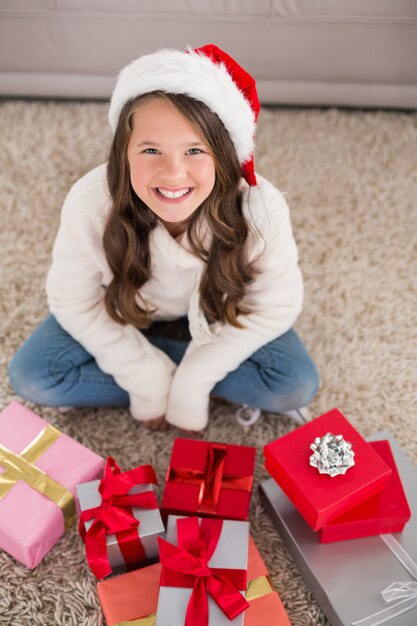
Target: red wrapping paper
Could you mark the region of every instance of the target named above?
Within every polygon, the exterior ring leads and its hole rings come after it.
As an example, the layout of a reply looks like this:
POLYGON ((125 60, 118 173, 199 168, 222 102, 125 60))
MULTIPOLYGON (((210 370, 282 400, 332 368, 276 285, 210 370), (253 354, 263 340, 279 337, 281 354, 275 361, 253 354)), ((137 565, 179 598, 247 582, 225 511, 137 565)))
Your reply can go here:
POLYGON ((382 490, 392 474, 391 469, 342 414, 336 408, 320 417, 266 445, 264 451, 266 468, 314 531, 317 530, 382 490), (341 434, 350 443, 355 454, 355 465, 347 470, 346 474, 332 478, 326 474, 320 474, 315 467, 310 466, 309 459, 312 453, 310 445, 316 437, 322 437, 329 432, 335 435, 341 434))
POLYGON ((319 538, 322 543, 358 538, 368 536, 402 531, 406 522, 410 519, 411 513, 391 449, 389 441, 382 440, 368 443, 375 451, 392 469, 392 474, 383 491, 372 497, 357 507, 339 517, 319 530, 319 538))
POLYGON ((197 514, 201 517, 219 517, 224 519, 247 520, 251 494, 256 451, 254 447, 222 444, 178 438, 174 442, 170 463, 167 471, 165 487, 161 505, 161 516, 166 520, 168 514, 181 515, 197 514))

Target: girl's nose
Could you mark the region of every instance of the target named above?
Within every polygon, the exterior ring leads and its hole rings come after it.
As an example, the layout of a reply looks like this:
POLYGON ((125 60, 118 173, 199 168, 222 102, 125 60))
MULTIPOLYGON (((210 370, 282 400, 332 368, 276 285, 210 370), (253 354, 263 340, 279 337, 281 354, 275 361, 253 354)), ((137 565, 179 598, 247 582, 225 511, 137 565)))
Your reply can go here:
POLYGON ((181 156, 174 155, 170 155, 165 158, 164 163, 164 173, 167 178, 175 180, 185 177, 186 171, 185 164, 181 156))

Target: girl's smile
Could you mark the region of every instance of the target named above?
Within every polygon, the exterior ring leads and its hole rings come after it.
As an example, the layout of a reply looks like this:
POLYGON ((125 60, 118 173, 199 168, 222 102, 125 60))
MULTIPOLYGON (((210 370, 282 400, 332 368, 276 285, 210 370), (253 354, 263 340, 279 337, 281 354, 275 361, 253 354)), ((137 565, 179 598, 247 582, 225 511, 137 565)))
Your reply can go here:
POLYGON ((179 202, 191 193, 193 189, 189 187, 188 188, 178 189, 157 188, 154 190, 157 194, 157 195, 170 202, 179 202))
POLYGON ((161 98, 153 98, 139 105, 133 116, 133 127, 127 151, 132 186, 137 196, 159 217, 171 234, 176 236, 186 229, 188 220, 194 212, 209 196, 214 186, 216 174, 214 159, 205 140, 172 103, 161 98))

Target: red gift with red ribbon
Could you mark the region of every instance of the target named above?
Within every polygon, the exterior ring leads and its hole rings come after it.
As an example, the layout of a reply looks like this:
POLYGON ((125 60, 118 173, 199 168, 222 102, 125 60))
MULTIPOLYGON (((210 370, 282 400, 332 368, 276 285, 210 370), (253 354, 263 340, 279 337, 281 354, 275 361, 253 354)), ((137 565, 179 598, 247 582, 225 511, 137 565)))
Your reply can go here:
POLYGON ((160 560, 162 567, 156 622, 156 626, 165 626, 169 623, 173 626, 239 626, 243 625, 244 611, 250 606, 244 597, 247 584, 247 568, 249 533, 249 523, 245 521, 237 521, 208 518, 168 516, 167 540, 159 539, 160 560))
POLYGON ((182 515, 197 515, 201 517, 218 517, 224 519, 247 520, 253 480, 256 452, 255 447, 233 445, 180 438, 175 438, 171 456, 166 476, 166 481, 161 506, 162 517, 165 521, 169 514, 182 515))
POLYGON ((77 494, 80 502, 81 514, 79 522, 79 532, 85 543, 87 560, 95 576, 101 579, 111 574, 128 571, 153 562, 159 558, 157 538, 164 535, 164 529, 155 494, 151 485, 157 483, 155 472, 151 465, 143 465, 122 473, 120 468, 112 457, 107 457, 103 480, 77 485, 77 494))

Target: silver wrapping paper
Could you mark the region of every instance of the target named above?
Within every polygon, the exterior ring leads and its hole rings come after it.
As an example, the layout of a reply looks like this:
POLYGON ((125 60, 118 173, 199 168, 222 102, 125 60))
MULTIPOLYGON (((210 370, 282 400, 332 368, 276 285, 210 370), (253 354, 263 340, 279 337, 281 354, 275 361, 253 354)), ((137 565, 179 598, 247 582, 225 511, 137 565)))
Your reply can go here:
MULTIPOLYGON (((355 621, 366 617, 387 607, 381 596, 381 591, 394 581, 408 582, 415 580, 394 555, 379 536, 369 537, 320 545, 318 536, 307 524, 274 480, 270 478, 260 484, 260 493, 267 510, 293 558, 333 626, 349 626, 355 621)), ((417 469, 409 460, 389 431, 382 431, 370 437, 368 441, 389 439, 411 510, 411 519, 401 533, 393 535, 417 564, 417 469)), ((417 626, 417 607, 388 621, 386 626, 417 626)))
MULTIPOLYGON (((238 521, 224 520, 221 535, 216 548, 209 562, 210 567, 247 569, 249 533, 249 523, 245 521, 238 521)), ((192 593, 191 589, 161 586, 159 593, 156 626, 183 626, 189 599, 192 593)), ((208 599, 209 609, 209 626, 244 626, 244 613, 230 621, 209 595, 208 599)), ((176 520, 181 516, 169 515, 167 529, 167 541, 177 544, 176 520)))
MULTIPOLYGON (((138 563, 138 567, 152 563, 159 559, 159 553, 157 536, 165 537, 165 531, 159 509, 144 509, 136 507, 132 507, 132 512, 135 518, 140 521, 139 534, 147 559, 146 563, 138 563)), ((85 510, 99 506, 101 502, 101 498, 98 488, 101 480, 90 481, 90 482, 77 485, 77 493, 79 500, 81 510, 85 510)), ((109 561, 113 574, 126 572, 126 565, 115 535, 110 533, 106 538, 107 550, 109 561)), ((129 494, 140 493, 153 490, 152 484, 136 485, 129 492, 129 494)), ((93 520, 86 522, 86 529, 88 530, 93 522, 93 520)))

